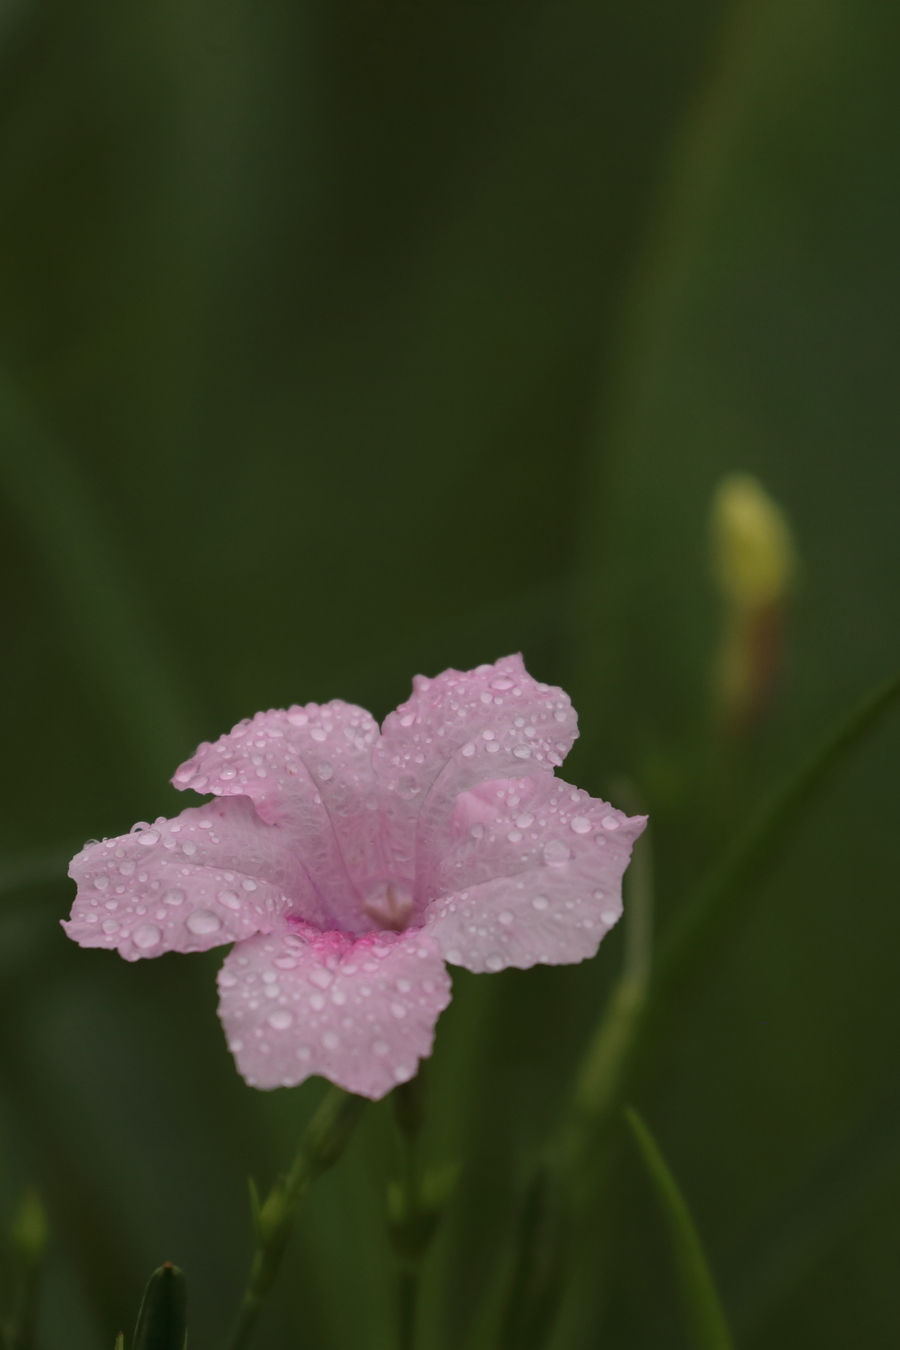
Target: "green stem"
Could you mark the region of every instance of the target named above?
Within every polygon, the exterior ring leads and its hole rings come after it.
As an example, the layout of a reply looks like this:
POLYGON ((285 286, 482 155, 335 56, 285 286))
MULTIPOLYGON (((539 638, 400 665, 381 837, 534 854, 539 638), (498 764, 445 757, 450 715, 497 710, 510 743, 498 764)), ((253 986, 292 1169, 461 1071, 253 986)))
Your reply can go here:
POLYGON ((310 1185, 339 1159, 367 1100, 331 1086, 306 1131, 295 1159, 287 1175, 273 1187, 257 1214, 257 1249, 252 1262, 249 1280, 227 1350, 242 1350, 248 1343, 265 1300, 274 1284, 289 1238, 295 1214, 310 1185))
POLYGON ((612 992, 605 1012, 589 1044, 576 1080, 570 1121, 566 1129, 566 1153, 580 1153, 587 1132, 592 1132, 617 1102, 625 1070, 640 1027, 650 988, 653 938, 653 904, 654 890, 652 848, 649 835, 646 831, 637 842, 626 878, 625 903, 625 948, 622 972, 612 992))

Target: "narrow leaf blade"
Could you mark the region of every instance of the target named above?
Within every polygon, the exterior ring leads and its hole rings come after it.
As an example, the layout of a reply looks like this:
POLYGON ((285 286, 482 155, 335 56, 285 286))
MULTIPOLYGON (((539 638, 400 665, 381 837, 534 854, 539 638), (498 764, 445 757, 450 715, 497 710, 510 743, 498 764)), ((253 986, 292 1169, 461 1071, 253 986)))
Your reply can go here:
POLYGON ((187 1325, 187 1291, 185 1278, 180 1269, 167 1262, 152 1274, 145 1291, 135 1331, 133 1350, 184 1350, 187 1325))
POLYGON ((724 1314, 700 1239, 685 1200, 649 1129, 633 1108, 625 1108, 625 1114, 635 1138, 669 1228, 676 1258, 682 1295, 696 1350, 733 1350, 733 1345, 724 1314))

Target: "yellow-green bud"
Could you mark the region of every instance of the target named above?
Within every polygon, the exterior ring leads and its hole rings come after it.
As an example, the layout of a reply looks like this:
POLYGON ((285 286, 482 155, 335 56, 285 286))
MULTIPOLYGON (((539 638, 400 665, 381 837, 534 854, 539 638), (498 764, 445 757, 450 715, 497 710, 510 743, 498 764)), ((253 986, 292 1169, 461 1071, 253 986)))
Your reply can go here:
POLYGON ((722 595, 730 605, 748 609, 763 608, 782 601, 791 587, 796 568, 794 546, 786 515, 754 476, 734 473, 721 481, 714 495, 711 520, 712 532, 713 568, 722 595))

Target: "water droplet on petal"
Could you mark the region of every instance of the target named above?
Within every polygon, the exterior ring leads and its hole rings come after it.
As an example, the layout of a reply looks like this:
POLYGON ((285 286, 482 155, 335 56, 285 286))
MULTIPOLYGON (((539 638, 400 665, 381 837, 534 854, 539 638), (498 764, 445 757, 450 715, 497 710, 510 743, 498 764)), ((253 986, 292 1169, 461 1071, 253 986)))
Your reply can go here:
POLYGON ((389 1052, 389 1044, 383 1040, 375 1040, 372 1044, 372 1050, 374 1054, 380 1057, 386 1056, 389 1052))
POLYGON ((405 1005, 399 1002, 394 1002, 390 1004, 390 1011, 393 1016, 398 1019, 406 1018, 407 1013, 407 1009, 405 1005))
POLYGON ((327 1031, 322 1038, 322 1042, 326 1049, 333 1051, 338 1050, 340 1043, 339 1038, 333 1031, 327 1031))
POLYGON ((549 906, 549 902, 547 898, 542 896, 537 896, 533 898, 532 903, 533 908, 540 911, 546 910, 549 906))
POLYGON ((508 926, 512 924, 514 920, 514 914, 508 910, 503 910, 498 915, 498 919, 499 923, 505 926, 508 926))
POLYGON ((534 821, 534 816, 530 813, 521 813, 516 819, 515 823, 518 828, 523 830, 529 827, 534 821))
POLYGON ((492 954, 487 958, 485 963, 488 970, 495 972, 503 969, 505 963, 502 957, 498 954, 492 954))
POLYGON ((151 829, 139 832, 137 836, 138 843, 144 846, 149 847, 156 844, 159 840, 160 836, 158 832, 151 829))
POLYGON ((616 911, 609 910, 601 911, 600 918, 605 924, 610 925, 616 922, 619 916, 616 911))
POLYGON ((620 822, 615 816, 608 816, 603 818, 602 823, 603 827, 608 830, 615 830, 619 828, 620 822))
POLYGON ((197 909, 190 914, 186 921, 186 925, 190 932, 196 935, 208 935, 218 931, 221 927, 221 921, 218 916, 209 910, 197 909))
POLYGON ((146 924, 138 927, 133 934, 133 941, 136 946, 143 950, 151 948, 159 943, 162 935, 160 930, 157 926, 150 924, 146 924))
POLYGON ((292 1013, 286 1009, 278 1009, 270 1014, 266 1020, 269 1026, 276 1030, 284 1030, 291 1026, 294 1019, 292 1013))
POLYGON ((181 888, 175 887, 166 889, 161 898, 164 903, 174 907, 180 906, 185 901, 185 892, 181 888))
POLYGON ((333 776, 334 772, 333 765, 327 761, 323 761, 318 767, 317 773, 320 779, 324 781, 330 780, 333 776))
POLYGON ((568 860, 570 856, 570 850, 561 841, 555 840, 551 840, 544 846, 543 851, 544 861, 550 866, 563 866, 568 860))
POLYGON ((592 828, 591 821, 585 817, 581 816, 575 816, 570 823, 570 827, 575 834, 583 835, 589 833, 592 828))
POLYGON ((466 757, 471 757, 475 752, 475 744, 470 742, 462 746, 461 754, 466 757))
POLYGON ((510 690, 514 684, 513 680, 505 676, 501 676, 491 681, 491 688, 500 691, 510 690))
POLYGON ((233 911, 239 910, 241 906, 241 902, 238 896, 234 891, 225 889, 217 893, 217 900, 226 908, 233 911))

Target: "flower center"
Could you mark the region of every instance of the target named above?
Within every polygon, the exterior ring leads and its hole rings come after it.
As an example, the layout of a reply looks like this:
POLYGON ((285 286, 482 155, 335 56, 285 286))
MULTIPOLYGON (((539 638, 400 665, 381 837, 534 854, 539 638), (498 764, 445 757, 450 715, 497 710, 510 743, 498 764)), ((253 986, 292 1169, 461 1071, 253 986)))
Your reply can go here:
POLYGON ((364 912, 382 928, 399 932, 406 928, 413 909, 413 897, 410 889, 397 881, 381 883, 369 893, 363 905, 364 912))

